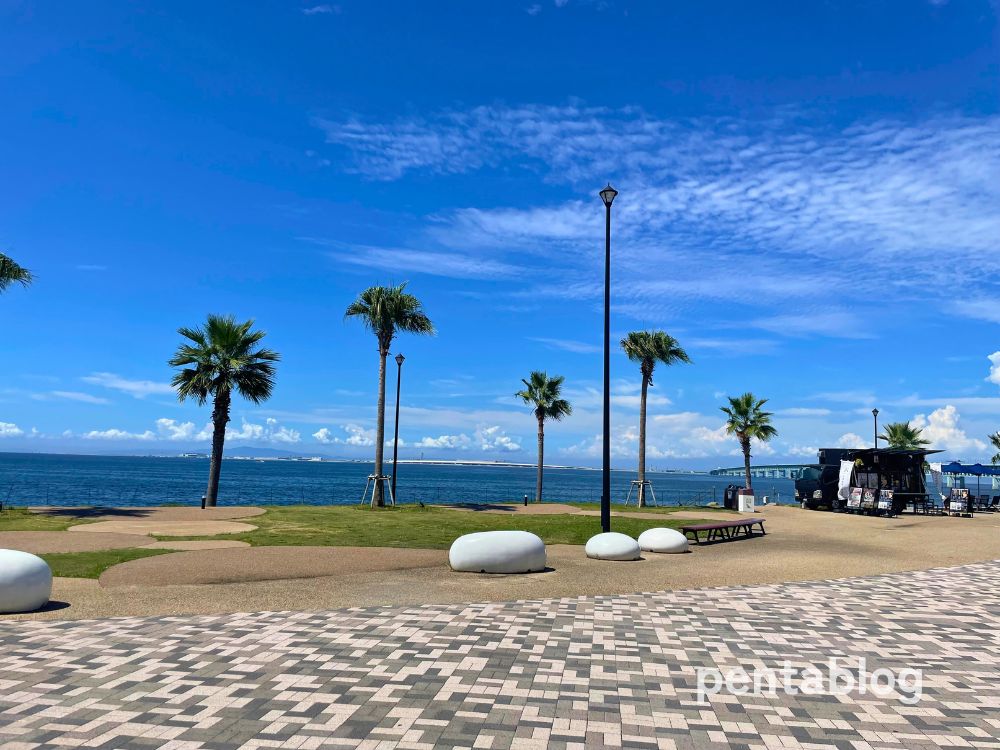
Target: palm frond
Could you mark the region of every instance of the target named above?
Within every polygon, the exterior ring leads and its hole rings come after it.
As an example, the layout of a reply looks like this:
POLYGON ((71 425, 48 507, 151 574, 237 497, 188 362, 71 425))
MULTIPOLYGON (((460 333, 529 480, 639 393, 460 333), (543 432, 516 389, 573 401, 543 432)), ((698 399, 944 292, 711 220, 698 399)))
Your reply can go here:
POLYGON ((0 252, 0 292, 3 292, 13 284, 19 284, 26 287, 32 282, 34 277, 29 270, 21 266, 8 256, 0 252))
POLYGON ((270 397, 274 388, 276 372, 274 364, 280 360, 280 354, 270 349, 256 347, 266 335, 265 331, 252 330, 253 320, 239 322, 233 317, 209 314, 203 326, 195 328, 181 327, 177 332, 188 341, 179 345, 174 355, 168 362, 169 366, 183 368, 173 376, 172 383, 181 401, 191 398, 203 405, 209 398, 234 391, 254 403, 261 403, 270 397))
POLYGON ((767 403, 767 399, 759 399, 753 394, 748 392, 736 397, 729 397, 729 405, 719 408, 727 416, 726 429, 727 433, 736 435, 740 440, 756 439, 765 443, 777 435, 777 430, 770 422, 773 413, 764 411, 762 407, 767 403))
POLYGON ((397 332, 403 332, 424 335, 433 335, 435 331, 433 324, 422 308, 422 304, 418 298, 405 291, 406 283, 395 286, 372 286, 360 293, 357 299, 348 306, 345 312, 345 318, 358 318, 366 328, 376 335, 381 351, 387 352, 397 332))
POLYGON ((559 421, 572 414, 572 407, 569 401, 561 397, 561 391, 565 378, 561 376, 550 377, 543 371, 533 371, 528 379, 522 379, 526 389, 516 392, 515 397, 519 398, 525 403, 534 407, 533 411, 538 418, 543 420, 548 419, 559 421))

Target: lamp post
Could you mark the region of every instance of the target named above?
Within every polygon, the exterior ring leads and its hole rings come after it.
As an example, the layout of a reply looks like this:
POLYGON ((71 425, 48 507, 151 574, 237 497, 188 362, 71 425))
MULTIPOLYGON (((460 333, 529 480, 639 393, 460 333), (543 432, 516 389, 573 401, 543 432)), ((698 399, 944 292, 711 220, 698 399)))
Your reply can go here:
POLYGON ((879 412, 878 408, 872 408, 872 414, 874 418, 874 435, 875 439, 874 446, 877 450, 878 433, 877 420, 879 412))
POLYGON ((618 193, 610 184, 599 193, 606 208, 606 240, 604 306, 604 371, 603 394, 603 455, 602 478, 601 517, 602 532, 610 532, 610 360, 610 280, 611 212, 612 203, 618 193))
POLYGON ((405 358, 402 354, 397 354, 395 358, 398 367, 397 376, 397 387, 395 413, 394 438, 393 455, 393 467, 391 481, 391 491, 393 502, 395 502, 396 494, 397 469, 398 451, 399 420, 400 400, 401 368, 405 358))

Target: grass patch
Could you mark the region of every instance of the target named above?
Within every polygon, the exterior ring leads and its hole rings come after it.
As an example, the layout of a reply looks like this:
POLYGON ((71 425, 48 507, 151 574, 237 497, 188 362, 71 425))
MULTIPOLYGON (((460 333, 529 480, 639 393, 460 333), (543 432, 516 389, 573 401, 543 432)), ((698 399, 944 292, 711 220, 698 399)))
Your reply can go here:
POLYGON ((96 579, 107 569, 115 565, 132 560, 170 552, 171 550, 131 548, 122 549, 64 553, 51 553, 39 555, 50 565, 54 576, 96 579))
POLYGON ((70 526, 89 522, 69 515, 29 512, 28 508, 5 508, 0 514, 0 531, 61 531, 66 529, 70 526))
MULTIPOLYGON (((422 508, 411 506, 373 510, 365 506, 283 506, 268 508, 266 514, 245 520, 259 527, 255 531, 211 537, 244 541, 254 546, 372 546, 447 549, 458 536, 471 532, 510 529, 530 531, 538 535, 548 544, 585 544, 589 538, 600 531, 599 519, 593 516, 496 514, 453 510, 432 507, 422 508)), ((612 529, 635 537, 648 528, 660 526, 676 528, 696 521, 666 518, 662 519, 615 518, 612 529)))
MULTIPOLYGON (((729 513, 734 512, 721 507, 693 506, 659 506, 638 508, 634 504, 627 507, 622 504, 612 504, 611 509, 614 514, 634 513, 638 512, 663 514, 667 515, 680 511, 693 511, 709 515, 720 511, 729 513)), ((600 510, 600 502, 570 502, 564 504, 585 510, 600 510)))

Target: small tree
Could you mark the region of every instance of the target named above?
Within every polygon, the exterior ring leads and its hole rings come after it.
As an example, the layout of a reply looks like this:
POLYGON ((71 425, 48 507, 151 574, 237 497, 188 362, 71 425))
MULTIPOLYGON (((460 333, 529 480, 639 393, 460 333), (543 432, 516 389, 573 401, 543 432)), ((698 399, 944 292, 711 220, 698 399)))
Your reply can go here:
POLYGON ((175 374, 172 380, 180 401, 193 397, 201 406, 211 397, 213 401, 212 421, 213 425, 212 450, 205 506, 216 506, 227 424, 230 420, 231 397, 234 391, 256 405, 270 398, 274 387, 275 365, 280 359, 279 353, 257 346, 266 335, 264 331, 251 331, 254 321, 237 322, 233 316, 209 315, 203 327, 177 329, 185 339, 168 363, 171 367, 185 368, 175 374))
POLYGON ((756 439, 765 443, 778 434, 770 422, 773 413, 763 411, 763 406, 767 403, 767 399, 760 399, 748 392, 738 397, 729 397, 729 406, 720 408, 727 416, 726 429, 727 433, 736 435, 744 456, 745 474, 745 488, 752 491, 751 464, 751 440, 756 439))
POLYGON ((689 357, 674 338, 662 331, 633 331, 621 340, 620 344, 630 360, 639 364, 642 378, 640 402, 639 431, 638 482, 639 480, 638 507, 646 506, 644 483, 645 479, 647 393, 648 387, 653 385, 652 378, 656 362, 669 366, 680 362, 690 363, 689 357))
POLYGON ((525 403, 534 407, 533 411, 537 421, 537 449, 536 502, 542 502, 544 451, 544 424, 547 419, 558 421, 572 413, 571 403, 561 397, 561 389, 565 378, 561 375, 549 378, 544 371, 533 371, 528 379, 521 379, 526 388, 514 394, 525 403))

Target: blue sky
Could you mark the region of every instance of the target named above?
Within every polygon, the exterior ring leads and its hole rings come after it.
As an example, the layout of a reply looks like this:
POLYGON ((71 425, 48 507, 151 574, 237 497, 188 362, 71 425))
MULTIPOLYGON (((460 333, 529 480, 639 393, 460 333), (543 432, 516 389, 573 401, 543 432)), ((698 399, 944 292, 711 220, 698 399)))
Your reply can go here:
MULTIPOLYGON (((770 399, 780 437, 754 452, 758 461, 809 461, 817 448, 870 442, 873 405, 887 421, 913 421, 952 458, 987 459, 986 434, 1000 428, 1000 70, 997 5, 989 1, 772 3, 584 2, 331 3, 0 4, 0 248, 35 272, 38 282, 0 297, 4 356, 0 384, 0 450, 161 452, 205 447, 209 409, 176 402, 166 384, 178 326, 198 324, 209 311, 255 318, 284 357, 274 398, 263 407, 236 404, 230 442, 341 456, 371 454, 377 357, 372 337, 342 314, 358 291, 374 283, 409 281, 440 331, 433 339, 404 339, 403 456, 533 459, 534 420, 512 396, 532 368, 564 375, 575 414, 549 430, 547 458, 557 463, 599 463, 603 209, 596 193, 609 180, 616 185, 612 336, 643 327, 662 327, 680 340, 695 364, 656 371, 650 406, 649 464, 658 468, 738 464, 736 443, 721 431, 723 398, 749 390, 770 399)), ((636 446, 638 369, 614 353, 613 453, 616 466, 632 466, 636 446)))

